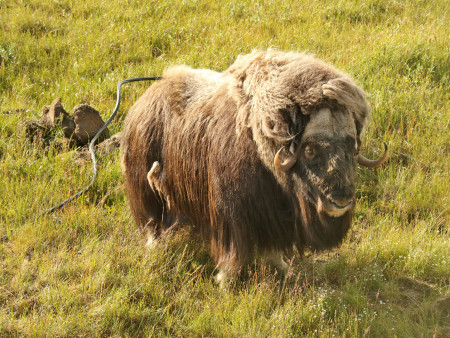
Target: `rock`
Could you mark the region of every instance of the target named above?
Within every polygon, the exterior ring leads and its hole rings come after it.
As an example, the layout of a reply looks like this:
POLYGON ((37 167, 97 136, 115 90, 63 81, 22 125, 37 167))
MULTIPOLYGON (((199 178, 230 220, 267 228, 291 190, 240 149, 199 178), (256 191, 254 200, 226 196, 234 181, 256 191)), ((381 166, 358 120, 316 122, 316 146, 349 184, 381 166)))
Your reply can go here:
MULTIPOLYGON (((75 137, 73 137, 77 142, 79 146, 88 144, 90 140, 104 124, 104 122, 100 116, 99 112, 93 108, 86 104, 81 104, 74 108, 73 116, 73 120, 75 124, 75 137)), ((97 142, 101 142, 109 136, 109 130, 106 128, 99 137, 97 142)))
MULTIPOLYGON (((65 137, 70 139, 73 138, 75 130, 75 124, 70 116, 63 107, 61 102, 61 98, 57 98, 52 102, 50 106, 44 106, 42 116, 37 120, 25 120, 24 123, 26 129, 26 133, 31 142, 36 142, 39 144, 42 140, 46 140, 49 138, 53 138, 52 131, 56 128, 60 126, 62 127, 65 137)), ((78 140, 74 140, 74 143, 78 144, 78 140)))
MULTIPOLYGON (((63 107, 61 98, 57 98, 52 102, 50 106, 44 106, 42 116, 37 120, 28 120, 24 121, 27 137, 33 142, 40 144, 44 141, 46 147, 50 138, 52 140, 55 136, 54 130, 57 128, 62 128, 65 138, 69 139, 69 148, 74 146, 81 147, 87 145, 104 123, 98 111, 86 104, 82 104, 75 107, 72 116, 67 113, 63 107)), ((110 152, 114 148, 120 144, 120 139, 116 137, 103 146, 105 152, 110 152)), ((109 137, 109 132, 106 128, 101 134, 97 140, 97 144, 103 141, 109 137)))
POLYGON ((118 132, 109 138, 100 143, 96 146, 96 151, 104 155, 110 154, 115 148, 120 147, 120 144, 123 132, 118 132))
MULTIPOLYGON (((109 138, 98 144, 94 148, 97 158, 98 155, 105 156, 111 154, 114 150, 116 148, 120 147, 120 144, 123 132, 118 132, 109 138)), ((76 154, 75 163, 80 164, 84 164, 91 161, 91 156, 89 152, 88 148, 84 147, 79 151, 72 152, 76 154)))
POLYGON ((25 120, 23 121, 23 125, 24 125, 27 137, 32 138, 41 130, 45 130, 46 129, 45 126, 38 122, 40 121, 37 120, 25 120))
POLYGON ((56 126, 61 120, 64 116, 69 117, 69 115, 64 109, 62 105, 61 98, 57 98, 51 103, 50 107, 45 106, 44 108, 43 106, 43 114, 40 119, 39 122, 44 125, 50 128, 52 128, 56 126))
POLYGON ((75 123, 72 118, 68 115, 63 115, 61 123, 62 130, 63 128, 64 136, 67 138, 71 141, 70 144, 71 146, 76 144, 77 146, 80 142, 81 143, 75 133, 76 126, 75 123))
POLYGON ((31 143, 35 142, 39 144, 40 142, 50 134, 50 130, 47 126, 43 124, 38 120, 25 120, 24 119, 23 124, 25 128, 26 136, 29 140, 31 143))

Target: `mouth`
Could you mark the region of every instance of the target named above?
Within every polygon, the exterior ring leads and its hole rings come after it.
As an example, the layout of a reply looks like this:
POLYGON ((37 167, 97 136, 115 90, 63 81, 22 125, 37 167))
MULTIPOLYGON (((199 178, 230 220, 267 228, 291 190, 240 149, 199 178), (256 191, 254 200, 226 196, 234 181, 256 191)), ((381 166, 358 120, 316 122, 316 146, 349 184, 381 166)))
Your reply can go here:
POLYGON ((317 205, 319 213, 320 212, 324 212, 330 216, 333 217, 339 217, 343 215, 348 211, 352 209, 354 205, 354 200, 350 199, 346 201, 334 201, 323 197, 319 197, 317 205))

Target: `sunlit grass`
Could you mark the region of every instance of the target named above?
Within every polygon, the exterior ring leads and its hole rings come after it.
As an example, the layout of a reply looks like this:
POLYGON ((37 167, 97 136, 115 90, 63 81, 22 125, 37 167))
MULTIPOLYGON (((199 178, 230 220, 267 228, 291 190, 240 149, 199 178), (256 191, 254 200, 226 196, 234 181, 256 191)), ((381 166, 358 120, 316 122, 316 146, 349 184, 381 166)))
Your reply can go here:
MULTIPOLYGON (((447 1, 236 1, 214 2, 209 0, 135 1, 78 1, 0 0, 0 335, 42 336, 141 336, 150 335, 183 336, 399 336, 450 336, 449 311, 450 242, 449 235, 449 171, 450 117, 448 9, 447 1), (96 107, 105 119, 113 111, 117 81, 131 77, 160 75, 165 67, 180 62, 199 68, 226 69, 238 54, 269 47, 313 53, 351 74, 369 94, 373 117, 363 141, 363 153, 373 157, 382 151, 382 142, 389 142, 392 157, 381 170, 358 169, 357 204, 353 228, 340 248, 323 254, 306 253, 306 257, 294 257, 291 274, 284 280, 257 264, 250 266, 244 277, 223 291, 213 281, 215 270, 206 245, 196 242, 187 229, 175 234, 151 252, 147 250, 131 218, 122 186, 118 151, 99 160, 99 178, 92 191, 54 215, 37 217, 42 212, 85 186, 90 181, 91 164, 76 162, 76 154, 59 151, 60 134, 47 150, 26 140, 22 121, 40 117, 43 107, 59 96, 68 112, 82 102, 96 107)), ((112 133, 122 130, 125 112, 149 84, 133 83, 124 88, 121 112, 110 128, 112 133)))

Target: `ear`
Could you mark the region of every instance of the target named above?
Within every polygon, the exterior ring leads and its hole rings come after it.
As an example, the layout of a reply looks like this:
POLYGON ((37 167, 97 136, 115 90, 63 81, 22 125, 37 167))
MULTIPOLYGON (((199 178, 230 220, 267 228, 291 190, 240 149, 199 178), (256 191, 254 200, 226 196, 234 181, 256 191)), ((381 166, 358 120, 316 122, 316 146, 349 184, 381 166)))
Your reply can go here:
POLYGON ((289 133, 294 141, 299 141, 304 129, 310 118, 309 113, 306 113, 303 111, 298 103, 294 103, 282 109, 281 108, 280 112, 284 118, 289 127, 289 133))

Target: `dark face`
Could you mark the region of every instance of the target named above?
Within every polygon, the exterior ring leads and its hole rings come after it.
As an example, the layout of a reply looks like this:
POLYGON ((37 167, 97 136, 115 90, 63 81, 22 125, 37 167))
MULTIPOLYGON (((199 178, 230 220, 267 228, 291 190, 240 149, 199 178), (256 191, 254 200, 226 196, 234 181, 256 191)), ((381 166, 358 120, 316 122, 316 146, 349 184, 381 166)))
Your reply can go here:
POLYGON ((316 206, 318 211, 332 217, 339 217, 354 208, 355 178, 355 170, 356 164, 355 157, 357 148, 356 141, 356 128, 351 112, 332 112, 327 108, 311 114, 310 120, 305 129, 301 139, 299 158, 292 170, 293 179, 296 191, 300 192, 311 203, 316 206))

